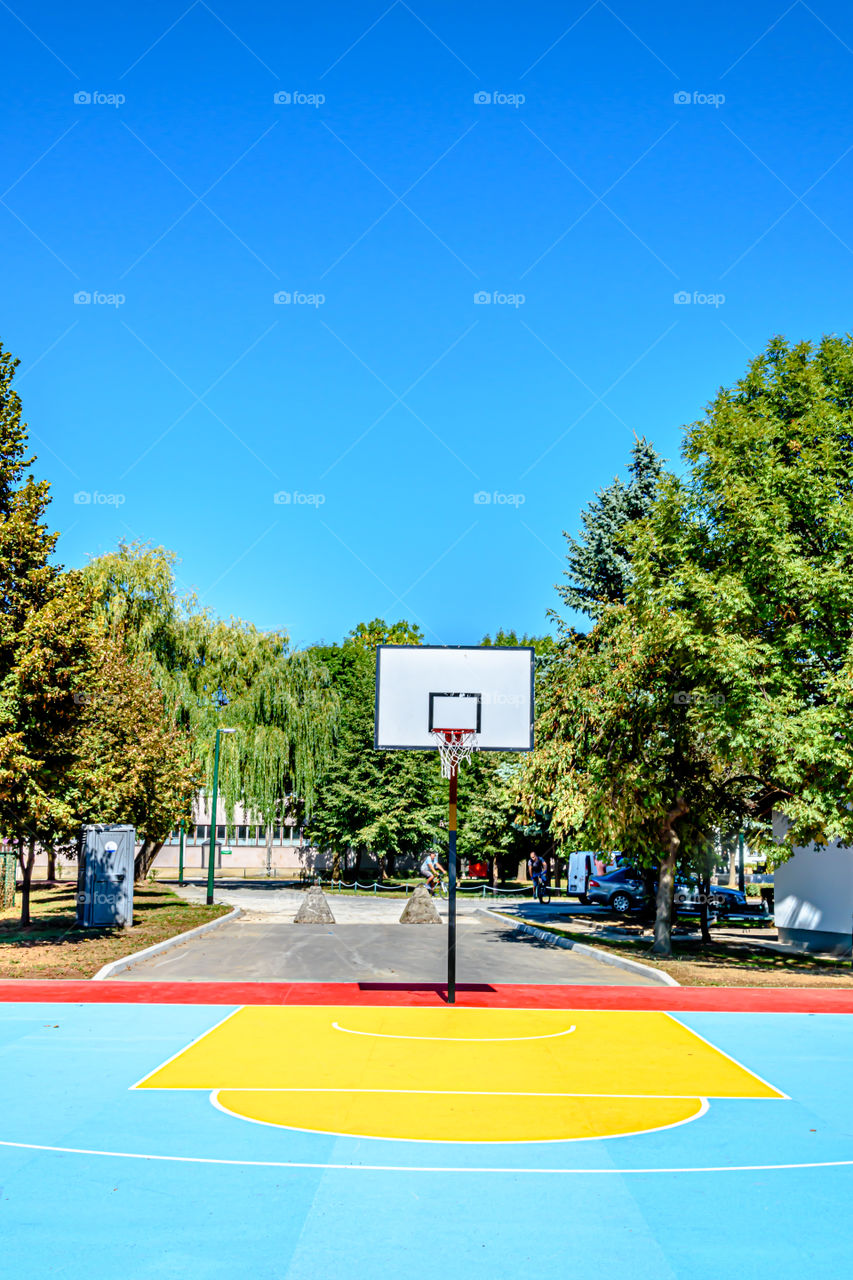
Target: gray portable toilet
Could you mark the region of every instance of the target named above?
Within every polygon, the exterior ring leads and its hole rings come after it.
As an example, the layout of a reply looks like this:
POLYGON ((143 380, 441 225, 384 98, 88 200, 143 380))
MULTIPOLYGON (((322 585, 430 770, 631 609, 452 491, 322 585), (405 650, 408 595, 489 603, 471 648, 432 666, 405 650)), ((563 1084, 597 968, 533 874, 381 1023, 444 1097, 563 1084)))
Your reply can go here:
POLYGON ((87 927, 127 927, 132 924, 135 844, 135 828, 130 825, 112 825, 94 824, 83 827, 83 864, 78 885, 77 923, 87 927))

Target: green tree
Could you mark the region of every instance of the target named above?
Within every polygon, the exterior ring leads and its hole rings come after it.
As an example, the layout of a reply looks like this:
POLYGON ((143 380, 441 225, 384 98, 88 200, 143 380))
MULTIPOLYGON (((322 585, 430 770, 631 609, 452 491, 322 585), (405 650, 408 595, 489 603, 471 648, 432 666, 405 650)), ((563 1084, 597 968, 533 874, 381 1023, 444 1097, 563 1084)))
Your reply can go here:
POLYGON ((90 667, 94 640, 89 601, 76 574, 68 574, 53 580, 45 603, 27 614, 17 638, 14 665, 5 682, 6 703, 13 725, 12 738, 21 754, 18 765, 0 797, 0 826, 16 843, 22 876, 22 924, 30 923, 30 887, 37 846, 47 849, 73 841, 78 823, 72 779, 81 709, 77 692, 90 667))
POLYGON ((403 620, 388 625, 383 619, 377 618, 367 623, 359 623, 347 636, 347 641, 373 649, 381 644, 404 645, 418 645, 423 643, 423 635, 420 628, 403 620))
MULTIPOLYGON (((690 470, 683 480, 668 479, 659 504, 633 551, 639 592, 650 607, 668 619, 688 687, 703 690, 706 731, 725 743, 731 756, 741 756, 751 777, 756 817, 776 802, 790 822, 784 849, 770 847, 771 856, 782 859, 796 845, 853 839, 850 781, 853 770, 853 338, 832 336, 815 346, 774 338, 734 387, 721 389, 704 416, 687 430, 685 454, 690 470)), ((770 845, 766 826, 752 835, 770 845)))
POLYGON ((45 517, 50 500, 48 481, 34 479, 20 400, 12 383, 19 362, 0 346, 0 828, 17 850, 23 882, 22 922, 30 923, 30 884, 37 845, 66 836, 74 815, 67 791, 67 772, 73 757, 73 738, 79 712, 72 693, 88 662, 90 635, 87 598, 76 575, 65 575, 51 559, 59 535, 50 531, 45 517))
POLYGON ((520 777, 519 798, 527 815, 547 810, 557 838, 580 840, 591 848, 616 848, 649 873, 650 888, 657 882, 654 953, 670 955, 673 893, 677 862, 704 870, 711 831, 723 819, 737 825, 748 815, 752 787, 725 738, 708 723, 708 700, 696 687, 684 689, 684 676, 673 653, 671 622, 665 614, 644 613, 630 603, 610 607, 590 634, 568 643, 549 673, 550 694, 540 715, 538 746, 520 777))
MULTIPOLYGON (((664 471, 663 462, 646 438, 638 438, 632 447, 628 483, 616 477, 610 485, 603 489, 581 514, 582 534, 578 540, 566 532, 568 568, 564 572, 567 583, 555 587, 564 604, 596 621, 601 617, 608 605, 625 603, 632 582, 630 534, 632 524, 644 518, 651 511, 664 471)), ((550 616, 566 627, 558 615, 552 612, 550 616)))
MULTIPOLYGON (((175 556, 163 549, 135 543, 92 561, 85 572, 95 597, 97 617, 107 634, 123 633, 130 652, 143 658, 163 695, 165 717, 186 735, 193 758, 201 763, 201 777, 209 793, 211 788, 216 725, 235 727, 239 733, 224 740, 219 792, 229 813, 240 803, 271 829, 281 822, 292 794, 310 807, 314 803, 317 775, 330 749, 331 734, 337 712, 337 701, 324 668, 306 651, 293 651, 286 632, 265 632, 240 619, 220 620, 201 608, 192 592, 179 599, 175 585, 175 556)), ((150 865, 161 846, 153 844, 145 855, 150 865)))
POLYGON ((85 823, 133 823, 141 846, 135 860, 136 879, 146 876, 156 851, 181 819, 190 817, 194 795, 200 783, 199 765, 191 760, 189 739, 166 716, 164 694, 155 684, 145 661, 140 655, 128 655, 121 633, 97 637, 87 688, 76 695, 82 710, 76 740, 76 759, 73 772, 78 813, 85 823))
MULTIPOLYGON (((437 796, 439 773, 432 753, 374 750, 375 657, 372 646, 358 639, 316 650, 314 658, 326 668, 339 700, 339 717, 334 744, 316 784, 317 799, 306 828, 318 846, 333 853, 333 874, 339 876, 349 850, 356 852, 356 872, 365 851, 379 857, 380 875, 393 874, 395 860, 402 855, 416 855, 433 841, 438 825, 437 796)), ((373 635, 386 636, 389 629, 377 621, 368 625, 373 635)), ((358 627, 351 635, 361 637, 365 632, 358 627)))

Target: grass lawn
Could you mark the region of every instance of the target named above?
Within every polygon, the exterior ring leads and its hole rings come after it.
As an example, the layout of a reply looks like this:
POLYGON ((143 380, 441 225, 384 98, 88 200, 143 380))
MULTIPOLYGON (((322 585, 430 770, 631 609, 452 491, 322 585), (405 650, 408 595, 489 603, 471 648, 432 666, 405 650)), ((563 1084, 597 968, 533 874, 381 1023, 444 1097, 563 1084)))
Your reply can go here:
POLYGON ((75 881, 48 886, 35 885, 31 897, 32 924, 26 928, 20 926, 20 891, 17 896, 17 907, 0 912, 0 979, 21 978, 70 979, 90 978, 105 964, 191 929, 227 913, 231 908, 221 905, 207 906, 189 904, 165 887, 148 882, 135 887, 133 925, 130 929, 83 929, 76 926, 76 885, 75 881))
MULTIPOLYGON (((666 972, 682 986, 717 986, 830 987, 853 988, 853 970, 849 959, 782 954, 751 944, 747 936, 742 942, 715 941, 706 945, 697 940, 673 937, 673 958, 664 959, 650 954, 651 943, 648 938, 639 941, 609 939, 536 922, 536 927, 553 934, 650 965, 666 972)), ((509 920, 516 922, 516 916, 505 916, 509 920)))

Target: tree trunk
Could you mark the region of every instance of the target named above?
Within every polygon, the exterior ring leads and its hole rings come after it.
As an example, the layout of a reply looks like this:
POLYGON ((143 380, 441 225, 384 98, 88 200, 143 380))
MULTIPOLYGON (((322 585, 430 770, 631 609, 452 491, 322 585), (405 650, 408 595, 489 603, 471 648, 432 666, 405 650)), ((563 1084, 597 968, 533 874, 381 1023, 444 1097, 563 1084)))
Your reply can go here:
POLYGON ((689 811, 689 807, 682 797, 677 797, 674 806, 668 813, 661 827, 661 839, 664 855, 661 861, 657 894, 652 954, 668 957, 672 954, 671 936, 672 918, 672 910, 675 882, 676 857, 680 842, 674 824, 689 811))
POLYGON ((488 878, 490 886, 493 888, 497 888, 497 859, 494 857, 487 858, 488 878))
MULTIPOLYGON (((141 847, 135 858, 134 867, 134 878, 136 882, 145 880, 156 857, 164 845, 164 840, 157 841, 145 838, 141 847)), ((214 858, 215 856, 215 838, 214 840, 214 858)))
POLYGON ((21 926, 27 926, 31 925, 30 904, 30 897, 32 874, 35 858, 35 838, 33 835, 29 840, 25 856, 23 839, 19 839, 18 852, 22 873, 21 926))
POLYGON ((50 847, 47 853, 47 864, 46 877, 47 881, 52 883, 56 881, 56 852, 54 848, 50 847))

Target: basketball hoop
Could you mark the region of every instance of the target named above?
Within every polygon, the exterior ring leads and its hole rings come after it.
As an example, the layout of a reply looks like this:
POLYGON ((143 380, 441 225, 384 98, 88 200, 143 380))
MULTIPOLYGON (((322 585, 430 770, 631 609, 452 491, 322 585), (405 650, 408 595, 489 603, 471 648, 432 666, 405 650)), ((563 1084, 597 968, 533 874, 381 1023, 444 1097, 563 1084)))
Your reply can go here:
POLYGON ((443 777, 450 778, 453 771, 458 765, 466 762, 476 748, 477 735, 474 730, 450 729, 435 729, 431 731, 436 741, 441 762, 441 772, 443 777))

